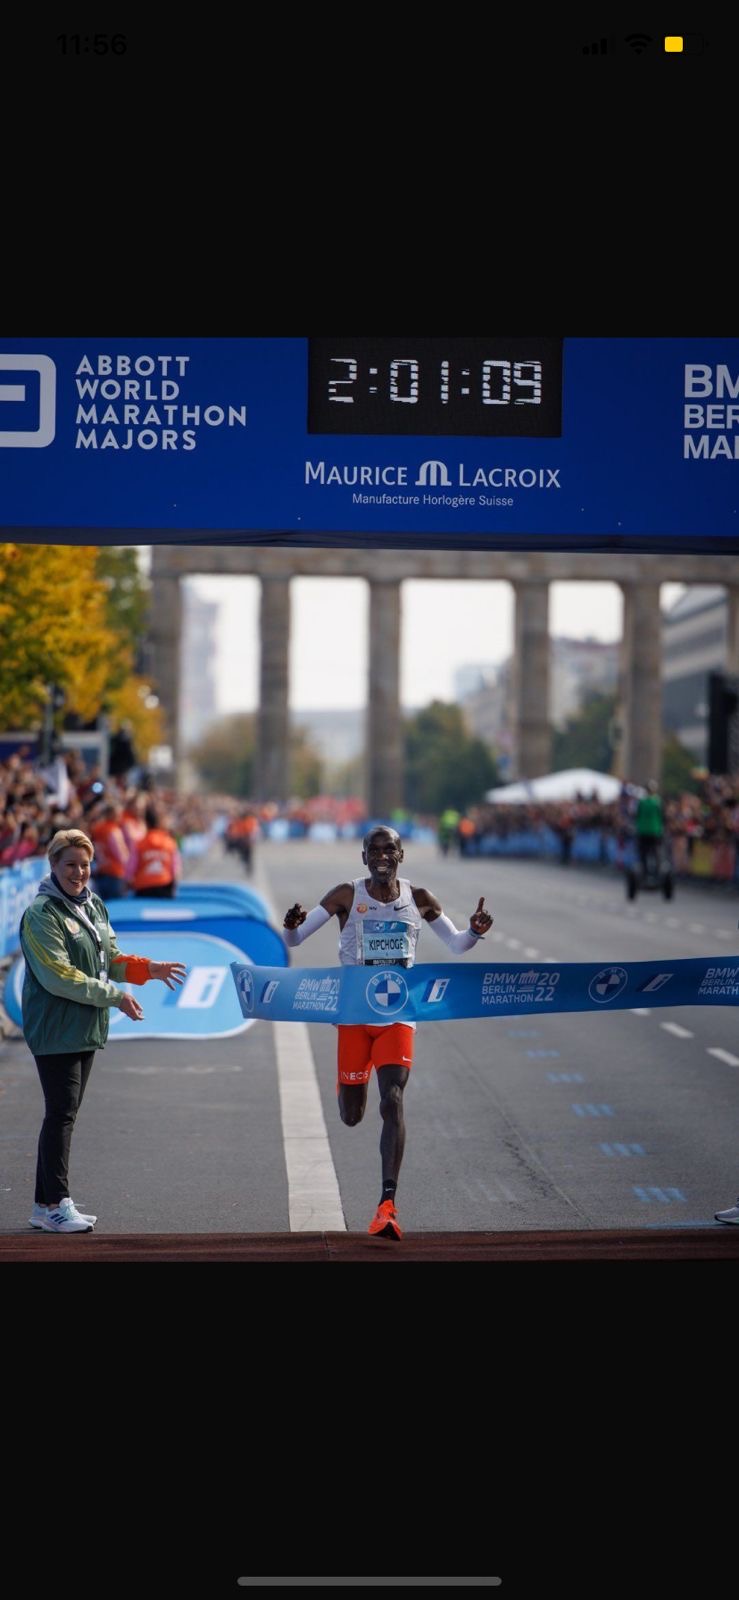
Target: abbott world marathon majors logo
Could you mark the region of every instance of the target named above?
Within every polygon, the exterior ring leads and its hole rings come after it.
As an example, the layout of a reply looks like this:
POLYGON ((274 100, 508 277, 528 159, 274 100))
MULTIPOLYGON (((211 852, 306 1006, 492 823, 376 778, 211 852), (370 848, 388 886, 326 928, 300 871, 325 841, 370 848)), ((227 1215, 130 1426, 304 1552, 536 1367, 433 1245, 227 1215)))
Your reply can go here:
POLYGON ((398 1014, 405 1006, 410 995, 405 980, 399 972, 384 970, 372 977, 366 987, 366 998, 371 1008, 377 1013, 386 1017, 390 1014, 398 1014))
POLYGON ((606 1004, 612 1001, 622 993, 628 982, 628 974, 622 967, 612 966, 601 970, 590 982, 588 992, 591 999, 598 1004, 606 1004))
POLYGON ((0 353, 0 448, 44 448, 53 442, 56 429, 56 365, 48 356, 37 354, 17 354, 11 355, 0 353))

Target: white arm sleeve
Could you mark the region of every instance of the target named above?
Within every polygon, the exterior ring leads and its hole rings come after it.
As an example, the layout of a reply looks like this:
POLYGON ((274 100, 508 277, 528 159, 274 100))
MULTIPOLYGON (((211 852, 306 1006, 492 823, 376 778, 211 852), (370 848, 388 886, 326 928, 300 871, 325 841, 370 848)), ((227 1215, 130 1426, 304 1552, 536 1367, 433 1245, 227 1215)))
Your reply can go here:
POLYGON ((448 917, 442 913, 439 917, 432 920, 427 920, 427 924, 454 954, 461 954, 471 949, 483 935, 478 935, 471 929, 459 931, 448 917))
POLYGON ((297 929, 281 929, 282 937, 289 948, 300 944, 309 937, 329 920, 332 915, 322 906, 318 905, 308 913, 304 922, 297 929))

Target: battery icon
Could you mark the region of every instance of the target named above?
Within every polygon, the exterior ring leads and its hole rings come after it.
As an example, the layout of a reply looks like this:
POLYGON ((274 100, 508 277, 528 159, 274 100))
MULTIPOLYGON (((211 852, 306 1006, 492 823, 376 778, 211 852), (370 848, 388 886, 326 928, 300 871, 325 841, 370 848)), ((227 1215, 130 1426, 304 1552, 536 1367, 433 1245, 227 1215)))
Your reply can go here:
POLYGON ((664 53, 682 53, 692 55, 699 55, 703 53, 708 44, 708 40, 702 35, 692 33, 684 36, 664 36, 664 53))

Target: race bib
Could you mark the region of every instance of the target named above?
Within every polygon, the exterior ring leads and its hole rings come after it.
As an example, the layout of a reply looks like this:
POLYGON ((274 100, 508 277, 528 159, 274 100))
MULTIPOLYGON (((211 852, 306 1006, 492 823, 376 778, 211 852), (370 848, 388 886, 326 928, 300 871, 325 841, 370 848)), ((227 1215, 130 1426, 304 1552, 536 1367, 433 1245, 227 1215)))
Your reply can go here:
POLYGON ((379 921, 357 924, 357 943, 360 963, 367 965, 380 965, 395 964, 407 966, 412 964, 414 949, 413 930, 408 923, 400 921, 379 921))

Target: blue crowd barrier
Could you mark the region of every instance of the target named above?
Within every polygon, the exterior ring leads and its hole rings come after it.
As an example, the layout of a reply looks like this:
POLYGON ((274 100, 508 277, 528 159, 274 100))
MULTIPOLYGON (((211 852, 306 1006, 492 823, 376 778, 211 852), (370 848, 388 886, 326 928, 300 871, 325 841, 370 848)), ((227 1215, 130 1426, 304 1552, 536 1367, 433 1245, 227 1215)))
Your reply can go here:
POLYGON ((223 903, 227 907, 234 906, 239 907, 249 915, 268 922, 272 920, 266 903, 262 896, 249 886, 240 884, 226 883, 206 884, 190 882, 186 880, 179 883, 175 899, 176 903, 197 904, 204 900, 223 903))
POLYGON ((35 896, 38 883, 49 870, 46 858, 35 857, 13 866, 0 870, 0 960, 19 950, 19 926, 22 914, 35 896))
POLYGON ((261 962, 268 960, 287 966, 288 958, 287 948, 281 936, 264 918, 252 916, 239 906, 213 896, 184 904, 175 900, 133 898, 116 901, 108 907, 110 919, 122 945, 122 934, 153 929, 207 934, 227 940, 243 949, 252 960, 261 962), (267 958, 263 953, 268 950, 274 953, 267 958))

